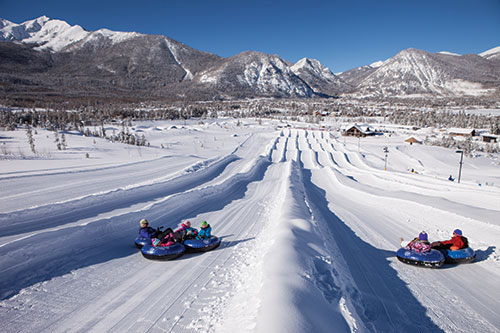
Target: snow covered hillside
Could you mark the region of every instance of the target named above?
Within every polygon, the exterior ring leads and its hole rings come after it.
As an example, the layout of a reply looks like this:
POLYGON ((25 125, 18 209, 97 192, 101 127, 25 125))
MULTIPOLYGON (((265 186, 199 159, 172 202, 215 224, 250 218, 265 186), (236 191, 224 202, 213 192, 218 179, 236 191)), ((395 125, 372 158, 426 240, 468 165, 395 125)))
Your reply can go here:
MULTIPOLYGON (((404 143, 406 132, 360 139, 340 136, 337 131, 323 131, 301 124, 278 129, 279 122, 242 120, 209 120, 205 123, 143 122, 134 125, 133 133, 144 134, 152 147, 137 147, 65 132, 67 150, 56 150, 53 132, 38 129, 33 138, 37 153, 32 155, 25 131, 0 131, 0 332, 341 332, 500 332, 500 287, 500 218, 500 156, 465 158, 460 183, 446 180, 451 173, 457 179, 460 155, 453 150, 438 147, 404 143), (153 226, 174 227, 187 218, 197 228, 206 219, 222 242, 220 248, 201 254, 186 254, 173 261, 161 262, 145 259, 134 245, 140 218, 147 218, 153 226), (403 264, 394 257, 400 237, 409 240, 425 229, 431 241, 448 239, 455 228, 461 228, 478 255, 475 263, 428 269, 403 264), (383 148, 388 147, 389 155, 386 161, 383 148)), ((120 130, 109 125, 106 131, 120 130)))
POLYGON ((106 29, 101 29, 94 32, 88 32, 78 25, 71 26, 67 22, 55 19, 51 19, 46 16, 41 17, 18 24, 0 18, 0 41, 21 41, 28 44, 35 44, 39 50, 48 49, 55 51, 61 51, 66 49, 79 43, 79 47, 93 40, 109 39, 113 44, 142 35, 134 32, 117 32, 106 29))

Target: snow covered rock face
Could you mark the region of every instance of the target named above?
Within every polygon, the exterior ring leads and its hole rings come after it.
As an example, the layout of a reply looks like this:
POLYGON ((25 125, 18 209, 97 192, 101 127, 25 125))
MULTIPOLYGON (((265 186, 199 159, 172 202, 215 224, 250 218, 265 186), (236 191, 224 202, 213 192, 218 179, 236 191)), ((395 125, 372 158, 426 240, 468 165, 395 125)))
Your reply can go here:
POLYGON ((186 91, 203 96, 210 96, 221 93, 233 97, 263 96, 286 97, 312 97, 316 93, 291 70, 289 64, 279 57, 255 52, 246 52, 230 58, 223 59, 213 54, 199 51, 164 36, 145 35, 133 32, 116 32, 105 29, 89 32, 77 25, 72 26, 65 22, 44 17, 18 24, 5 20, 0 21, 0 40, 20 42, 34 46, 35 50, 56 53, 63 67, 60 71, 58 62, 54 62, 51 69, 59 74, 82 76, 99 81, 104 85, 112 84, 114 90, 116 85, 128 88, 154 90, 159 94, 175 94, 185 95, 186 91))
POLYGON ((287 63, 278 56, 261 53, 248 51, 224 60, 223 62, 201 73, 196 79, 200 83, 214 85, 220 89, 224 89, 230 91, 238 90, 243 91, 255 91, 260 94, 270 96, 283 97, 287 96, 300 97, 311 97, 315 94, 311 87, 295 74, 287 63))
POLYGON ((490 59, 500 60, 500 46, 492 49, 491 49, 479 54, 481 56, 487 59, 492 60, 490 59))
POLYGON ((81 27, 77 25, 73 26, 64 21, 49 18, 43 15, 42 17, 19 24, 12 23, 6 20, 2 20, 0 32, 0 40, 5 41, 20 41, 24 43, 38 45, 36 48, 40 50, 47 49, 57 52, 62 51, 75 45, 79 41, 79 46, 96 39, 105 38, 109 40, 113 43, 117 43, 132 38, 139 36, 140 34, 133 32, 114 32, 107 29, 103 29, 93 32, 86 31, 81 27))
POLYGON ((357 97, 455 97, 492 95, 500 93, 500 48, 494 48, 479 55, 468 55, 462 56, 446 52, 432 54, 424 51, 408 49, 383 62, 378 62, 335 75, 317 60, 304 58, 293 65, 278 56, 249 51, 227 58, 196 50, 165 36, 140 34, 135 32, 118 32, 105 29, 90 32, 77 25, 71 25, 64 21, 42 17, 19 24, 0 18, 0 41, 10 42, 8 46, 0 45, 0 60, 22 58, 31 66, 12 67, 12 63, 0 62, 0 73, 10 73, 8 80, 13 92, 19 92, 24 95, 27 89, 59 91, 77 94, 94 94, 93 90, 109 95, 121 93, 128 97, 140 90, 139 96, 143 97, 145 92, 151 95, 166 97, 189 97, 197 99, 265 97, 304 97, 350 95, 357 97), (71 91, 73 86, 83 90, 71 91), (29 52, 28 47, 40 53, 29 52))
POLYGON ((314 59, 303 58, 289 68, 316 91, 322 93, 330 95, 336 95, 347 90, 351 87, 341 79, 332 73, 329 68, 322 65, 318 60, 314 59))
POLYGON ((459 56, 441 53, 433 54, 421 50, 407 49, 387 61, 364 79, 357 87, 357 93, 366 96, 455 96, 466 95, 477 96, 489 94, 493 91, 486 84, 491 80, 498 81, 500 71, 498 66, 478 56, 459 56))

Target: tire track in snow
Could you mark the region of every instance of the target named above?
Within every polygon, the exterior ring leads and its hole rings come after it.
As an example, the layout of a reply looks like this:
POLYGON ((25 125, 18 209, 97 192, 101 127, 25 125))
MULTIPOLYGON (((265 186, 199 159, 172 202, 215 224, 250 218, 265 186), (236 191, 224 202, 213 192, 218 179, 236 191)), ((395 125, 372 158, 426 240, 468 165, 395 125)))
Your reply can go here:
MULTIPOLYGON (((477 316, 477 312, 472 311, 458 296, 455 301, 460 309, 460 314, 452 314, 445 310, 438 304, 433 303, 432 300, 437 299, 447 299, 453 292, 448 285, 441 283, 448 278, 441 278, 429 284, 429 277, 442 274, 453 276, 457 285, 463 286, 455 288, 466 290, 471 281, 463 281, 450 272, 444 271, 434 271, 418 270, 414 273, 415 267, 398 267, 398 271, 404 271, 411 275, 415 274, 419 277, 410 279, 406 275, 404 279, 410 284, 410 290, 420 299, 428 299, 422 304, 427 304, 428 310, 437 315, 432 316, 440 325, 443 329, 456 331, 468 327, 465 331, 469 331, 473 326, 477 329, 486 331, 495 330, 493 325, 498 324, 488 307, 478 303, 475 308, 485 307, 481 312, 485 317, 477 316), (448 321, 444 321, 439 318, 443 317, 452 318, 448 321), (442 295, 436 297, 436 293, 442 295)), ((382 191, 370 191, 366 192, 362 189, 367 185, 357 183, 351 180, 341 181, 346 176, 341 174, 343 170, 332 165, 332 168, 326 168, 323 170, 319 168, 311 169, 311 180, 315 174, 317 174, 315 183, 318 188, 323 188, 330 198, 337 198, 337 200, 333 199, 333 202, 337 202, 337 206, 349 200, 348 198, 357 198, 361 202, 365 201, 361 198, 371 195, 374 200, 384 194, 382 191), (337 184, 341 189, 334 191, 331 190, 329 183, 337 184), (357 194, 353 193, 349 193, 348 188, 360 190, 357 194), (319 176, 324 173, 334 173, 333 176, 319 176), (335 196, 335 192, 342 197, 335 196), (328 180, 325 184, 325 179, 328 180)), ((378 232, 375 228, 369 227, 372 223, 361 220, 355 225, 357 234, 364 234, 363 239, 373 239, 378 238, 383 239, 388 236, 378 232), (367 228, 371 230, 365 233, 361 228, 367 228), (374 237, 373 234, 379 235, 374 237)), ((490 304, 493 305, 500 295, 490 297, 483 294, 480 298, 481 300, 490 299, 490 304)), ((365 216, 369 216, 379 222, 382 218, 375 216, 375 210, 368 213, 361 214, 361 219, 365 216)), ((359 206, 360 211, 367 208, 363 205, 346 204, 346 207, 352 207, 359 206)), ((320 195, 311 201, 315 204, 321 202, 320 195)), ((390 197, 382 197, 380 207, 387 206, 381 203, 385 200, 391 200, 390 197)), ((404 200, 407 205, 419 205, 408 200, 404 200)), ((492 275, 484 271, 478 274, 482 276, 487 276, 492 275)), ((399 302, 397 291, 393 298, 395 302, 399 302)), ((471 266, 464 265, 457 269, 466 269, 471 266)), ((474 300, 475 296, 471 294, 469 300, 474 300)), ((376 269, 372 269, 367 271, 376 272, 376 269)), ((387 253, 392 257, 394 252, 387 253)), ((387 295, 387 293, 381 292, 380 295, 387 295)), ((379 284, 371 284, 379 288, 379 284)), ((340 234, 337 229, 334 234, 340 234)), ((354 219, 352 215, 350 225, 354 219)), ((384 299, 384 297, 377 296, 377 298, 384 299)), ((353 212, 349 215, 356 214, 358 212, 353 212)), ((392 235, 395 240, 397 235, 392 235)), ((331 221, 336 218, 332 216, 331 221)), ((427 213, 426 216, 433 216, 427 213)), ((354 259, 359 260, 360 256, 354 259)), ((381 225, 378 223, 374 227, 381 225)), ((492 290, 492 286, 487 290, 492 290)), ((450 213, 443 212, 445 215, 450 213)), ((417 216, 414 220, 418 220, 417 216)))
MULTIPOLYGON (((392 269, 386 259, 388 255, 392 256, 393 252, 379 250, 364 242, 331 211, 323 189, 313 181, 313 175, 315 168, 309 170, 306 165, 302 164, 302 175, 307 201, 315 218, 331 233, 340 254, 352 275, 351 286, 357 286, 346 293, 347 298, 355 308, 363 323, 369 330, 382 331, 400 331, 418 328, 422 329, 439 330, 435 325, 425 314, 426 309, 421 306, 408 289, 405 283, 398 278, 397 272, 392 269), (398 297, 414 300, 409 304, 399 304, 398 297), (408 317, 407 313, 412 313, 412 318, 408 317)), ((348 277, 343 277, 348 281, 348 277)))
MULTIPOLYGON (((412 179, 411 175, 403 175, 391 172, 389 175, 386 171, 374 169, 370 170, 361 170, 352 164, 346 164, 339 166, 333 157, 333 164, 329 165, 332 170, 336 171, 335 175, 345 186, 349 186, 376 195, 380 195, 420 202, 425 205, 436 206, 442 209, 475 219, 483 220, 491 224, 496 224, 496 217, 500 211, 489 209, 477 208, 461 202, 453 200, 453 196, 446 197, 446 192, 437 189, 435 184, 430 190, 421 192, 418 180, 412 181, 418 183, 409 184, 402 191, 400 182, 397 183, 397 190, 392 191, 389 189, 394 188, 395 179, 404 179, 407 184, 408 176, 412 179), (375 183, 376 187, 371 185, 375 183)), ((462 192, 469 193, 468 189, 463 190, 454 186, 452 194, 457 191, 462 192)))
MULTIPOLYGON (((158 309, 165 309, 165 298, 160 295, 153 296, 161 300, 157 302, 147 300, 148 304, 142 304, 133 310, 129 310, 129 313, 148 310, 146 312, 157 319, 154 322, 149 328, 136 325, 132 327, 128 327, 124 324, 126 320, 117 321, 117 326, 110 330, 113 331, 133 330, 146 331, 159 329, 163 331, 171 331, 175 326, 175 331, 184 331, 183 326, 178 324, 183 322, 184 313, 189 310, 198 297, 196 294, 189 296, 187 301, 185 296, 186 292, 181 292, 177 298, 160 314, 156 313, 158 309)), ((218 231, 224 234, 232 230, 234 234, 234 230, 235 225, 239 228, 236 234, 231 237, 241 239, 248 236, 241 235, 249 229, 243 228, 236 221, 252 214, 251 211, 258 211, 254 204, 249 204, 249 201, 263 202, 269 202, 265 197, 272 197, 268 192, 264 198, 253 195, 253 199, 247 197, 240 199, 240 203, 236 202, 224 208, 224 211, 218 212, 217 215, 222 215, 227 217, 232 223, 222 225, 222 228, 217 228, 218 231), (230 208, 234 205, 241 208, 230 208), (230 212, 236 213, 232 217, 230 212)), ((204 258, 211 256, 210 259, 203 259, 204 266, 208 267, 213 266, 210 262, 217 262, 217 266, 225 267, 225 263, 234 255, 228 255, 225 249, 231 246, 231 242, 224 242, 220 248, 213 252, 214 256, 210 253, 203 254, 204 258)), ((197 277, 193 279, 189 279, 189 284, 184 284, 180 285, 181 289, 186 290, 192 289, 195 284, 197 288, 203 288, 204 284, 202 277, 206 275, 207 268, 199 273, 197 277)), ((259 183, 254 185, 254 187, 260 187, 259 183)), ((184 272, 186 269, 182 268, 178 270, 184 272)), ((98 327, 104 328, 105 326, 99 325, 98 327)), ((194 274, 184 274, 190 276, 194 274)), ((115 311, 120 312, 117 308, 115 311)))
MULTIPOLYGON (((172 221, 176 221, 191 215, 216 210, 221 210, 235 200, 243 198, 249 184, 261 180, 270 164, 267 156, 255 160, 254 166, 247 173, 234 175, 223 183, 196 190, 189 191, 176 195, 165 201, 152 206, 150 210, 153 216, 160 217, 172 221), (204 202, 200 207, 194 207, 190 202, 204 202)), ((80 267, 64 265, 56 269, 58 263, 63 261, 68 257, 74 257, 72 250, 65 252, 68 248, 81 247, 80 252, 83 256, 87 248, 81 238, 70 232, 67 238, 72 241, 80 239, 70 245, 63 241, 62 247, 55 253, 45 256, 34 256, 38 261, 39 268, 30 263, 31 274, 18 274, 11 269, 10 274, 4 274, 6 266, 0 275, 5 278, 4 282, 13 280, 8 278, 15 275, 19 278, 14 285, 9 285, 9 289, 2 288, 2 290, 8 290, 12 293, 22 288, 35 284, 38 279, 46 280, 60 276, 75 269, 82 268, 101 262, 105 264, 112 259, 123 261, 113 253, 110 258, 101 254, 102 250, 113 252, 113 247, 119 249, 120 245, 109 244, 103 237, 102 241, 94 239, 92 244, 93 248, 84 258, 73 258, 73 263, 77 263, 80 267), (52 272, 44 272, 40 275, 36 275, 42 266, 48 266, 52 272)), ((128 251, 118 250, 119 256, 128 256, 136 251, 131 248, 132 240, 129 235, 135 234, 137 229, 135 225, 140 217, 139 213, 134 212, 108 219, 105 225, 110 226, 120 231, 112 241, 131 245, 128 251), (135 226, 129 229, 127 225, 135 226)), ((36 248, 49 244, 51 237, 45 237, 46 233, 41 233, 39 237, 36 248)), ((86 226, 75 228, 80 231, 92 232, 94 225, 92 223, 86 226)), ((25 263, 13 270, 20 272, 26 272, 25 266, 29 263, 25 263)), ((58 233, 65 233, 70 230, 59 230, 58 233)), ((7 245, 2 250, 9 250, 7 245)), ((61 317, 65 317, 67 313, 63 313, 61 317)), ((28 240, 26 246, 30 245, 28 240)), ((15 255, 12 259, 16 261, 15 255)), ((16 324, 16 319, 12 324, 16 324)))
POLYGON ((199 186, 215 178, 222 173, 227 166, 239 158, 235 155, 231 154, 214 163, 207 168, 162 182, 129 189, 119 189, 108 193, 91 195, 86 197, 68 202, 52 204, 45 206, 0 215, 0 237, 21 234, 58 226, 84 219, 94 217, 109 211, 127 207, 141 203, 148 203, 176 193, 180 193, 199 186))

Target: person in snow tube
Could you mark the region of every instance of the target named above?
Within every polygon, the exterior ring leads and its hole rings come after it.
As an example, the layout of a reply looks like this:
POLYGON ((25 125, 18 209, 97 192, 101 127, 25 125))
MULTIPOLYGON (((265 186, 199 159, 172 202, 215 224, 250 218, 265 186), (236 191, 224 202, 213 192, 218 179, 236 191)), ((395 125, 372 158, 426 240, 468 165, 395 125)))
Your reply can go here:
POLYGON ((462 235, 462 231, 459 229, 455 229, 453 232, 453 237, 449 240, 441 241, 437 241, 432 243, 432 248, 435 249, 449 249, 453 251, 465 248, 469 247, 468 246, 468 242, 467 238, 462 235))
POLYGON ((198 233, 197 229, 191 226, 191 222, 187 220, 187 221, 182 222, 180 227, 176 230, 175 231, 175 236, 177 240, 183 241, 187 239, 192 239, 196 237, 198 233))
POLYGON ((144 219, 141 219, 140 222, 139 235, 140 237, 149 238, 155 238, 160 233, 160 229, 155 229, 149 226, 149 224, 148 220, 144 219))
POLYGON ((199 230, 197 237, 196 235, 196 239, 200 240, 209 239, 211 235, 211 226, 206 222, 208 221, 204 221, 201 223, 200 232, 199 230))
POLYGON ((173 231, 171 228, 167 228, 166 230, 160 233, 157 237, 152 239, 152 245, 156 247, 165 247, 173 245, 176 241, 173 231))
POLYGON ((423 253, 430 252, 431 250, 431 245, 428 240, 428 236, 426 232, 422 231, 417 238, 414 239, 406 245, 405 249, 411 251, 413 251, 419 253, 423 253))

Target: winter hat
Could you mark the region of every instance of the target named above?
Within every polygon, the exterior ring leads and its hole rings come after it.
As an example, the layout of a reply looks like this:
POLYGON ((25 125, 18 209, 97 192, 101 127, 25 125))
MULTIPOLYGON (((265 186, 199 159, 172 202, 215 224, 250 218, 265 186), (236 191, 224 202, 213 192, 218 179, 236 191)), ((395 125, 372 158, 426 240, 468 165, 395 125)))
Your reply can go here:
POLYGON ((460 229, 456 229, 452 232, 455 234, 462 236, 462 231, 460 229))
POLYGON ((147 225, 148 223, 149 222, 145 219, 141 219, 140 222, 141 227, 143 225, 147 225))
POLYGON ((428 240, 428 236, 426 232, 424 231, 422 231, 419 235, 419 239, 425 241, 427 241, 428 240))
POLYGON ((207 221, 202 221, 201 226, 203 228, 208 226, 208 225, 207 221))

